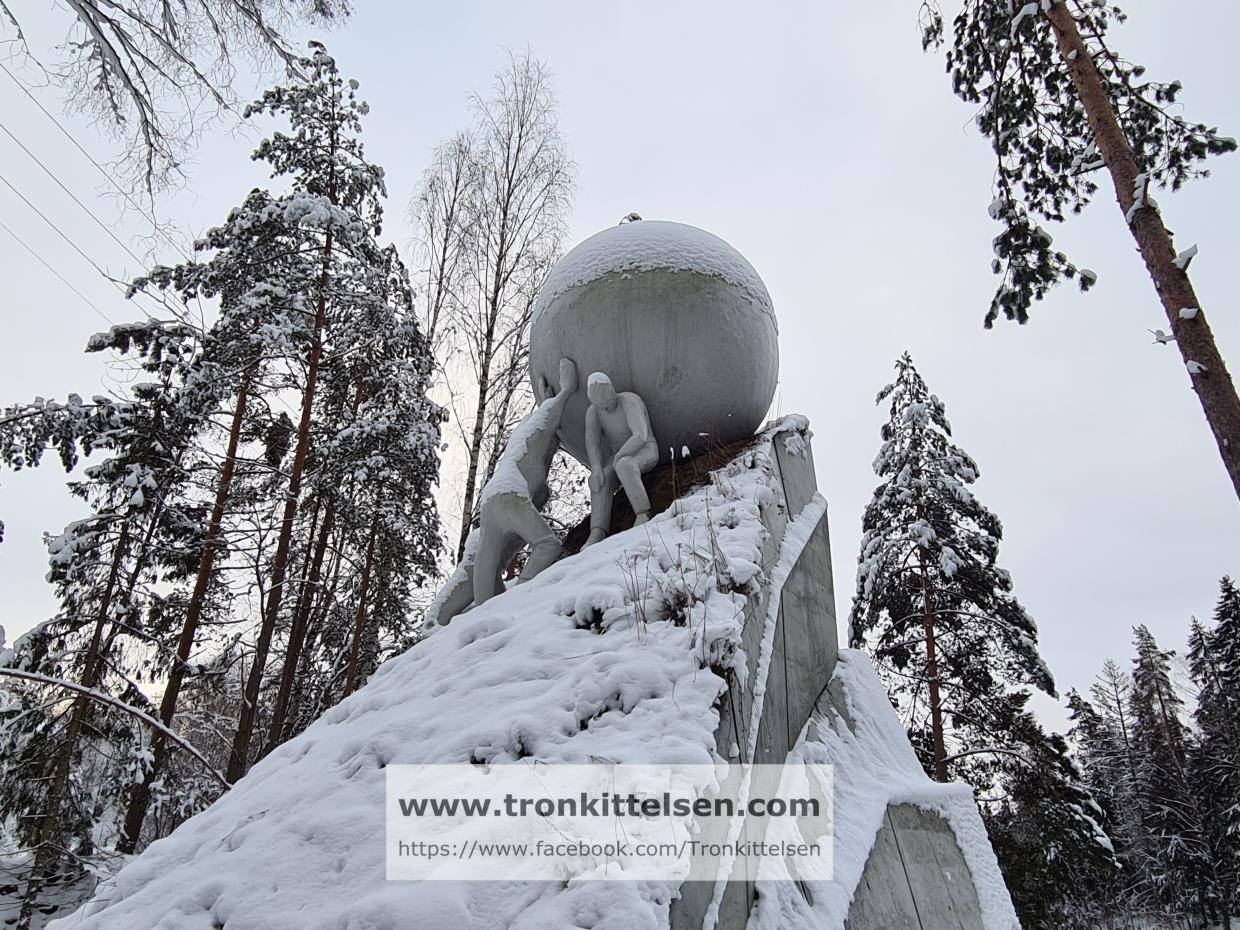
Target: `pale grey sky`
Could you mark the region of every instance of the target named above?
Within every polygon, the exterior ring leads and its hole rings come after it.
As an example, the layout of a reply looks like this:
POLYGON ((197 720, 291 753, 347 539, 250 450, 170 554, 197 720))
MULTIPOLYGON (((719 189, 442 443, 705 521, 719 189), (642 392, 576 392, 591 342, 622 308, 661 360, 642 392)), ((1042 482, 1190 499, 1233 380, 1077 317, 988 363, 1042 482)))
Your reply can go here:
MULTIPOLYGON (((386 236, 406 242, 405 207, 432 146, 465 124, 469 92, 486 89, 507 48, 528 46, 554 71, 563 124, 580 175, 570 245, 636 209, 642 216, 692 223, 723 237, 749 258, 772 293, 781 327, 780 412, 802 412, 812 420, 820 485, 829 502, 838 610, 842 623, 851 598, 861 512, 877 480, 870 469, 885 414, 872 401, 905 348, 947 407, 958 441, 982 467, 976 493, 1004 522, 1001 561, 1040 627, 1042 652, 1062 689, 1087 686, 1104 658, 1128 659, 1131 625, 1146 622, 1166 647, 1182 650, 1190 615, 1209 615, 1222 573, 1240 573, 1240 512, 1175 349, 1153 345, 1147 331, 1166 324, 1110 193, 1055 237, 1077 262, 1098 272, 1099 286, 1087 296, 1066 287, 1035 309, 1032 324, 981 329, 991 292, 990 152, 970 126, 971 110, 953 97, 939 57, 920 54, 915 3, 707 2, 592 4, 561 2, 363 3, 347 28, 325 37, 345 73, 357 77, 372 108, 365 134, 369 156, 386 167, 390 196, 386 236)), ((104 321, 0 230, 1 403, 101 389, 100 365, 80 349, 104 321)), ((1115 45, 1161 78, 1183 80, 1188 115, 1240 136, 1240 102, 1228 68, 1240 19, 1225 0, 1134 1, 1115 45)), ((1181 247, 1200 244, 1192 275, 1222 348, 1240 374, 1240 330, 1233 299, 1240 232, 1232 219, 1240 200, 1240 157, 1217 160, 1213 177, 1159 201, 1181 247)), ((0 513, 8 527, 0 552, 0 619, 13 637, 52 610, 40 536, 80 514, 54 461, 36 472, 0 475, 0 513)), ((216 221, 264 176, 247 158, 253 141, 219 130, 205 138, 184 192, 161 203, 162 213, 193 233, 216 221)), ((144 232, 140 219, 121 216, 90 166, 1 74, 0 119, 127 240, 144 232)), ((137 265, 0 133, 0 172, 113 273, 134 274, 137 265)), ((133 308, 1 184, 0 218, 115 321, 133 317, 133 308)), ((37 50, 63 39, 68 14, 55 6, 32 11, 25 25, 37 50)), ((69 116, 64 124, 103 161, 109 147, 84 120, 69 116)), ((39 96, 60 117, 62 102, 53 90, 39 96)))

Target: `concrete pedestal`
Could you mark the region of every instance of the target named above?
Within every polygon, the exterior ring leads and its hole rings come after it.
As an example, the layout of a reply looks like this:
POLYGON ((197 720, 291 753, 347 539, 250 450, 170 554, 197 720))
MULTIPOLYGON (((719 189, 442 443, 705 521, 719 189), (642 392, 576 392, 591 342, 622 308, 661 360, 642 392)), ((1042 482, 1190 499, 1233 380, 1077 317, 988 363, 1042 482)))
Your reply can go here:
MULTIPOLYGON (((763 630, 772 592, 769 584, 749 600, 743 637, 749 664, 747 685, 733 681, 722 705, 716 743, 721 756, 737 762, 753 744, 752 763, 782 763, 795 745, 811 714, 831 711, 848 724, 847 697, 838 687, 827 689, 839 655, 827 520, 824 512, 778 593, 777 625, 765 677, 766 689, 755 741, 751 739, 754 700, 753 683, 758 680, 763 630)), ((843 927, 823 927, 831 930, 985 930, 973 881, 952 829, 939 815, 910 804, 891 804, 871 847, 843 927)), ((812 456, 806 435, 791 429, 773 440, 784 499, 763 510, 763 520, 770 536, 762 554, 764 569, 775 565, 788 522, 798 517, 817 491, 812 456)), ((670 911, 673 930, 699 930, 717 893, 715 883, 686 883, 670 911)), ((723 886, 715 929, 744 930, 756 900, 753 883, 731 880, 723 886)), ((809 888, 798 886, 807 903, 811 905, 809 888)))

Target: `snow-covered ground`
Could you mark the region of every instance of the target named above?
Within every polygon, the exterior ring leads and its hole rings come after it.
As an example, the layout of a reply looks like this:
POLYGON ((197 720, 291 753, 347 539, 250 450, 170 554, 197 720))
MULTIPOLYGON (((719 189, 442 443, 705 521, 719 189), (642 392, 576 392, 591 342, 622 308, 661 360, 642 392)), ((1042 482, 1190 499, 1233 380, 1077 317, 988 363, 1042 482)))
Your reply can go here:
MULTIPOLYGON (((667 927, 674 882, 386 882, 384 810, 386 765, 398 763, 513 763, 532 758, 549 763, 716 763, 717 705, 728 669, 743 682, 748 671, 740 639, 746 598, 759 583, 776 583, 782 565, 762 565, 764 507, 784 506, 770 446, 778 426, 703 486, 648 523, 563 560, 535 579, 455 619, 379 670, 367 685, 261 762, 223 798, 138 856, 77 913, 50 926, 57 930, 395 930, 399 928, 652 930, 667 927)), ((793 758, 836 765, 835 880, 815 887, 809 909, 789 882, 763 885, 753 927, 840 929, 887 803, 905 801, 932 807, 953 825, 978 884, 986 930, 1016 930, 1015 920, 968 788, 934 785, 923 775, 865 655, 844 650, 836 672, 853 724, 828 710, 808 723, 793 758)), ((785 535, 785 544, 808 532, 798 518, 785 535)), ((782 428, 806 428, 800 417, 782 428)))
POLYGON ((393 930, 410 927, 481 928, 589 927, 598 930, 664 927, 675 888, 670 882, 491 883, 387 882, 384 877, 384 767, 391 763, 512 762, 531 757, 547 762, 708 763, 715 761, 716 703, 729 667, 742 679, 747 665, 740 647, 745 591, 758 582, 764 534, 759 508, 781 503, 769 437, 656 519, 560 562, 535 579, 459 617, 380 669, 367 685, 260 763, 223 798, 136 858, 82 910, 55 928, 204 930, 224 926, 231 930, 393 930))

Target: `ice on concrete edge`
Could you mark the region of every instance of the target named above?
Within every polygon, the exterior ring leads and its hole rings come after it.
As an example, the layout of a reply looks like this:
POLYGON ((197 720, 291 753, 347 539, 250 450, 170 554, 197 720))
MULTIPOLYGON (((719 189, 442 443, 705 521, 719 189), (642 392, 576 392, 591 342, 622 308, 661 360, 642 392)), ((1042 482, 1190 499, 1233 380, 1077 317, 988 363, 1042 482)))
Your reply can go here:
MULTIPOLYGON (((817 491, 798 515, 785 526, 777 558, 769 573, 766 610, 752 695, 747 744, 744 758, 752 760, 756 757, 758 741, 781 606, 783 587, 827 510, 827 501, 817 491)), ((714 930, 726 885, 725 880, 732 871, 734 857, 725 856, 721 859, 713 894, 703 918, 703 930, 714 930)), ((737 800, 743 805, 749 799, 750 771, 747 767, 737 800)), ((743 823, 739 818, 732 823, 728 838, 729 844, 737 841, 743 823)))

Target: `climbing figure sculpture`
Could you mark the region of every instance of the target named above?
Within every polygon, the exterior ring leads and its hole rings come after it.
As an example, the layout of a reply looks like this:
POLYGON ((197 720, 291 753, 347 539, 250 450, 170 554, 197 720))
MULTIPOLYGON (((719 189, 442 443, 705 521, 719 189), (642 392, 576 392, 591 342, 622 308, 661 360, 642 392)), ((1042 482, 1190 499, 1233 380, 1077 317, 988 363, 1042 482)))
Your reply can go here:
POLYGON ((589 486, 591 493, 591 530, 586 545, 594 544, 606 537, 610 526, 612 502, 617 482, 623 487, 636 516, 635 526, 649 521, 650 502, 641 477, 658 463, 659 454, 646 407, 640 396, 631 392, 616 392, 610 378, 603 371, 589 375, 587 392, 590 403, 585 419, 585 442, 590 471, 589 486))
POLYGON ((445 624, 472 604, 477 606, 504 591, 503 569, 525 545, 531 547, 517 583, 528 581, 555 562, 561 555, 561 543, 540 512, 549 500, 548 474, 559 444, 556 434, 566 404, 578 385, 576 366, 569 358, 560 359, 558 392, 544 381, 539 384, 542 403, 515 428, 480 496, 480 525, 469 534, 461 562, 428 610, 426 625, 445 624))

